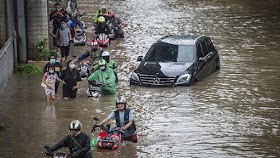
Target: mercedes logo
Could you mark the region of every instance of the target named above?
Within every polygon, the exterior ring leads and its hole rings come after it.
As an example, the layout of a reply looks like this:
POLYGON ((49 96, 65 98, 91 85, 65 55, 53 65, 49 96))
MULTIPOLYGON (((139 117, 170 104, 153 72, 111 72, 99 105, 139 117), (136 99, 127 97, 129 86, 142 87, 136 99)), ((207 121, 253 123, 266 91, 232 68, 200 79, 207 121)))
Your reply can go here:
POLYGON ((159 84, 160 83, 160 79, 158 78, 154 78, 153 81, 154 84, 159 84))

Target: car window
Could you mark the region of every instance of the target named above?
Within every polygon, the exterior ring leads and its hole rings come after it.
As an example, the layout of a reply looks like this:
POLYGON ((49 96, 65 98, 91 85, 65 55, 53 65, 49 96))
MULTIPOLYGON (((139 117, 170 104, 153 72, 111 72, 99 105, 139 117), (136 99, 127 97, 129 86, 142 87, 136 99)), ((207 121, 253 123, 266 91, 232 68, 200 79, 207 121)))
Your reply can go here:
POLYGON ((145 57, 145 61, 149 61, 168 62, 187 62, 192 61, 194 60, 193 47, 194 46, 184 46, 186 45, 180 46, 162 42, 158 42, 160 43, 157 43, 152 46, 151 47, 147 53, 145 57))
POLYGON ((206 43, 203 41, 201 41, 201 45, 204 58, 208 53, 209 53, 206 43))
POLYGON ((177 62, 189 62, 194 61, 194 47, 191 45, 181 45, 183 46, 179 46, 179 51, 178 55, 177 62))
POLYGON ((209 52, 211 52, 215 49, 212 42, 208 37, 205 41, 208 48, 209 52))
POLYGON ((202 50, 202 47, 200 43, 198 43, 197 46, 197 54, 198 60, 200 57, 204 57, 202 50))
POLYGON ((178 51, 178 46, 176 45, 169 44, 161 42, 154 44, 149 50, 146 55, 145 58, 146 61, 177 61, 178 51))

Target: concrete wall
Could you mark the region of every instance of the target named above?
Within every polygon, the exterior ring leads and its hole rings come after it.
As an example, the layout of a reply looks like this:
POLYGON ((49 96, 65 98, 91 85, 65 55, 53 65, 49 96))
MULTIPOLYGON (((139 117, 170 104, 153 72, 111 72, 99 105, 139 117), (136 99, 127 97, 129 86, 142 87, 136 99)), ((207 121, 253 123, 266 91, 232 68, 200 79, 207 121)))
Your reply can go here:
POLYGON ((3 46, 8 38, 7 37, 7 26, 6 11, 6 0, 0 0, 0 49, 3 46))
POLYGON ((27 0, 26 8, 26 12, 27 18, 26 17, 27 27, 27 31, 28 47, 29 59, 31 59, 34 57, 35 49, 33 46, 34 43, 38 42, 38 40, 45 38, 49 39, 49 33, 48 20, 49 22, 48 13, 48 0, 27 0))

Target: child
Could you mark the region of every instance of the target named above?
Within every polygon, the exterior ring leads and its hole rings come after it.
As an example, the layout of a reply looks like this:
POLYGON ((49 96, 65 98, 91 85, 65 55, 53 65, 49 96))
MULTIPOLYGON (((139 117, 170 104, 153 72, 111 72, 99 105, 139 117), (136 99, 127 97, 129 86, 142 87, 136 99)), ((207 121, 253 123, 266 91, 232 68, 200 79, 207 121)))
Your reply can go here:
POLYGON ((56 75, 54 66, 49 66, 48 68, 48 72, 45 73, 43 77, 42 82, 43 84, 44 82, 45 86, 44 88, 47 96, 47 100, 50 101, 54 101, 55 99, 55 83, 58 81, 63 83, 64 85, 65 83, 65 82, 58 78, 57 73, 56 75))

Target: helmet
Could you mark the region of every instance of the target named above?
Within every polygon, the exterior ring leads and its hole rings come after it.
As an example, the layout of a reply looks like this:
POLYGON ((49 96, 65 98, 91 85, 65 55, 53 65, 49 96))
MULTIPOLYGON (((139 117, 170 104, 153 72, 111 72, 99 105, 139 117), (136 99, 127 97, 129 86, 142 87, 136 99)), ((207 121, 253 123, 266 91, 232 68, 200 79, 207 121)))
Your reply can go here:
POLYGON ((109 12, 108 17, 113 18, 114 16, 113 12, 109 12))
POLYGON ((105 23, 105 18, 102 16, 101 15, 98 19, 98 23, 105 23))
POLYGON ((110 53, 108 51, 104 51, 102 54, 102 57, 106 56, 110 56, 110 53))
POLYGON ((79 120, 76 120, 72 121, 69 125, 69 130, 81 130, 82 129, 82 125, 80 121, 79 120))
POLYGON ((103 5, 102 4, 101 9, 106 9, 106 7, 107 6, 103 5))
POLYGON ((75 11, 71 13, 71 18, 74 19, 77 17, 77 13, 75 11))
POLYGON ((116 108, 118 108, 118 104, 124 104, 126 109, 126 100, 124 96, 119 96, 117 97, 116 98, 116 108))
POLYGON ((106 61, 104 59, 100 59, 98 63, 99 66, 103 66, 106 65, 106 61))

